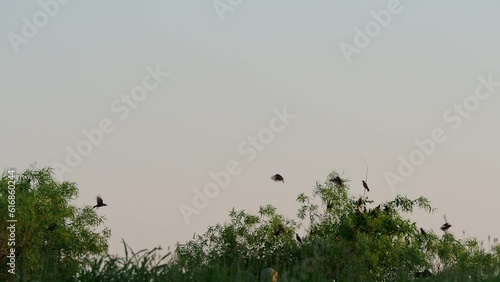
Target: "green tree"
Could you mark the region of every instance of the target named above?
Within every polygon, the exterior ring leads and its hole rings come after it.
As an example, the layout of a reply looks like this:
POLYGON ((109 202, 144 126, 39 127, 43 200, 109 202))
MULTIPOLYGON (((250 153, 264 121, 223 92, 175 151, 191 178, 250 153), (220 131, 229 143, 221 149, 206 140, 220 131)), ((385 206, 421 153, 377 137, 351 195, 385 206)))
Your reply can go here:
POLYGON ((185 272, 185 281, 256 281, 260 270, 271 266, 279 272, 280 281, 360 281, 412 281, 416 273, 429 270, 438 281, 448 278, 478 281, 496 278, 500 270, 500 249, 497 245, 491 253, 481 249, 475 238, 464 241, 456 240, 453 235, 448 233, 435 234, 429 231, 422 235, 419 226, 405 216, 418 208, 430 213, 434 211, 427 199, 422 197, 413 200, 399 195, 392 200, 382 203, 375 203, 365 196, 349 196, 349 182, 336 172, 332 172, 323 183, 317 183, 312 192, 312 197, 302 193, 296 199, 301 205, 298 211, 299 222, 289 219, 277 213, 272 205, 261 207, 258 215, 251 215, 244 211, 230 211, 228 223, 209 227, 207 232, 177 248, 169 267, 185 272), (307 227, 307 234, 302 237, 303 243, 295 241, 296 230, 302 226, 307 227), (284 232, 275 235, 280 225, 284 227, 284 232))
POLYGON ((50 168, 37 169, 32 167, 16 176, 15 195, 16 243, 15 247, 16 265, 15 275, 8 273, 7 256, 11 247, 6 244, 9 235, 7 231, 8 208, 8 198, 9 174, 5 170, 0 180, 0 230, 0 281, 28 281, 32 280, 47 281, 70 281, 79 270, 87 265, 93 256, 104 254, 108 248, 107 242, 110 236, 110 230, 105 227, 99 233, 95 229, 103 224, 104 218, 97 215, 91 207, 77 207, 70 202, 78 197, 78 190, 75 183, 55 181, 50 168))

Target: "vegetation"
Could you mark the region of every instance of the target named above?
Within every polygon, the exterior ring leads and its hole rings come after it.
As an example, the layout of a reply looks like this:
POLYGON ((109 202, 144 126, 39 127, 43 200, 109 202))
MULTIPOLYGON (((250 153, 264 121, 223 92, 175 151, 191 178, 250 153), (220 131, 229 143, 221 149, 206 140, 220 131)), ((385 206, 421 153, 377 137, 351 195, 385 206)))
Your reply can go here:
MULTIPOLYGON (((67 183, 57 184, 50 178, 47 170, 26 172, 34 180, 33 175, 44 175, 43 187, 24 184, 26 192, 18 192, 20 205, 36 206, 35 198, 43 202, 39 197, 30 196, 30 193, 49 193, 53 202, 46 201, 45 209, 51 213, 25 212, 26 222, 32 222, 37 228, 24 226, 23 232, 33 235, 23 245, 22 252, 38 254, 38 256, 26 255, 24 267, 27 276, 46 281, 259 281, 260 272, 269 266, 279 272, 278 281, 500 281, 500 249, 498 245, 486 251, 476 239, 458 240, 451 233, 422 231, 417 224, 404 216, 419 208, 430 213, 435 211, 426 198, 409 199, 402 196, 381 204, 374 203, 367 197, 354 197, 349 194, 349 182, 336 172, 332 172, 323 183, 317 183, 311 195, 302 194, 296 197, 301 206, 298 211, 298 221, 282 216, 272 205, 262 206, 257 214, 250 214, 244 211, 231 210, 228 223, 210 226, 206 232, 161 256, 161 249, 143 250, 135 253, 124 243, 126 254, 124 258, 106 254, 91 259, 91 254, 101 254, 105 251, 109 231, 98 234, 87 231, 87 227, 102 224, 101 220, 91 210, 71 208, 66 200, 76 195, 75 185, 67 183), (51 241, 46 229, 53 220, 62 226, 57 235, 60 241, 51 241), (40 253, 51 249, 51 265, 34 263, 42 260, 40 253), (295 234, 300 230, 307 229, 300 243, 295 234), (415 278, 417 272, 423 277, 426 270, 433 274, 429 277, 415 278), (50 280, 39 278, 46 274, 51 273, 50 280), (73 219, 71 224, 65 223, 64 219, 73 219), (54 192, 33 192, 41 189, 54 192), (25 200, 21 203, 21 196, 34 202, 25 200)), ((3 177, 1 187, 3 195, 5 185, 3 177)))
POLYGON ((0 181, 0 230, 0 281, 29 281, 33 280, 44 281, 66 281, 72 278, 84 265, 89 265, 93 255, 102 255, 106 253, 108 246, 107 242, 111 232, 106 227, 101 233, 93 230, 103 224, 103 218, 99 217, 90 207, 79 208, 70 203, 78 196, 78 190, 75 183, 64 182, 59 183, 54 180, 50 169, 40 169, 30 168, 15 178, 15 218, 17 222, 15 228, 15 246, 7 246, 8 237, 10 233, 7 230, 9 215, 7 194, 9 195, 8 188, 10 179, 8 173, 4 172, 0 181), (16 266, 15 276, 8 272, 7 257, 11 248, 15 248, 16 266))

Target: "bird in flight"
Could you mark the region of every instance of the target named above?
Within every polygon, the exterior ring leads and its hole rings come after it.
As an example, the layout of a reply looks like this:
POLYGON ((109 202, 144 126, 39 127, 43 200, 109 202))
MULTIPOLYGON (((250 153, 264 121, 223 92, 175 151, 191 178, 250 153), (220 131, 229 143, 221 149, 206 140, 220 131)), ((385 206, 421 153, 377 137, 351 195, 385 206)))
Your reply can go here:
POLYGON ((341 178, 338 176, 336 176, 336 177, 330 180, 332 182, 337 185, 341 186, 344 185, 345 180, 341 178))
POLYGON ((280 224, 278 229, 275 231, 274 235, 276 236, 280 235, 280 234, 285 232, 285 231, 284 227, 280 224))
POLYGON ((282 182, 284 183, 284 179, 280 174, 276 174, 272 176, 271 175, 271 179, 277 182, 281 181, 282 182))
POLYGON ((440 229, 445 232, 452 226, 447 222, 446 216, 444 215, 445 222, 441 227, 440 229))
POLYGON ((103 200, 99 194, 96 198, 97 200, 97 205, 96 205, 92 208, 97 208, 105 206, 107 206, 107 204, 105 204, 104 205, 103 200))
POLYGON ((301 238, 296 232, 296 240, 300 243, 302 244, 303 243, 301 238))
POLYGON ((362 180, 363 186, 366 190, 366 191, 370 192, 370 190, 367 184, 364 180, 362 180))

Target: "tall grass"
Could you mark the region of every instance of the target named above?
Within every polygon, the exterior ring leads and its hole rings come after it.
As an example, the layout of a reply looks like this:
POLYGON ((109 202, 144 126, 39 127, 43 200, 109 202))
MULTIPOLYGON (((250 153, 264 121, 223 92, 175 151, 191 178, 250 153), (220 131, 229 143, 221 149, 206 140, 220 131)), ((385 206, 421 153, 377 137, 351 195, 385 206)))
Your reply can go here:
MULTIPOLYGON (((161 255, 162 248, 157 248, 135 252, 123 241, 126 256, 120 257, 108 254, 99 258, 95 258, 87 268, 81 270, 74 281, 89 282, 122 282, 126 281, 133 282, 142 282, 165 281, 173 282, 196 281, 241 282, 260 282, 260 273, 265 267, 257 261, 249 264, 242 261, 238 261, 227 264, 223 262, 206 265, 198 271, 190 273, 184 271, 175 261, 175 253, 169 252, 165 255, 161 255)), ((325 278, 323 274, 325 265, 311 263, 307 264, 307 269, 298 273, 296 268, 300 265, 305 265, 304 261, 297 261, 289 265, 289 268, 277 267, 278 274, 278 281, 296 281, 323 282, 359 281, 360 273, 351 273, 347 270, 336 280, 325 278)), ((500 276, 493 277, 490 272, 489 278, 479 279, 476 273, 471 272, 465 273, 458 269, 454 272, 445 273, 426 278, 413 278, 411 273, 397 273, 390 279, 382 280, 386 281, 482 281, 489 282, 500 281, 500 276)))

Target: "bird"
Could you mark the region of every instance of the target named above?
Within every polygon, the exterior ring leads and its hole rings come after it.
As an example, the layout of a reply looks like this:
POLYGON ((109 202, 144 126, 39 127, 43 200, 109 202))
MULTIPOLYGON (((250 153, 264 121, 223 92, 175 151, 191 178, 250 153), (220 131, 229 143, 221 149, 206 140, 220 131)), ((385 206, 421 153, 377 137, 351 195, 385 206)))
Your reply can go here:
POLYGON ((370 190, 367 184, 364 180, 362 180, 363 186, 369 193, 370 191, 370 190))
POLYGON ((53 224, 50 224, 47 230, 50 231, 54 231, 56 229, 57 225, 56 223, 51 223, 53 224))
POLYGON ((272 176, 271 175, 271 179, 277 182, 281 181, 282 182, 284 183, 284 179, 280 174, 276 174, 272 176))
POLYGON ((340 178, 341 177, 337 176, 332 179, 330 181, 337 185, 341 186, 344 185, 345 180, 340 178))
POLYGON ((303 243, 301 238, 296 232, 296 240, 300 243, 302 244, 303 243))
POLYGON ((107 204, 105 204, 104 205, 103 200, 99 194, 96 198, 97 202, 97 206, 96 204, 93 208, 97 208, 105 206, 107 206, 107 204))
POLYGON ((280 235, 280 234, 285 232, 285 231, 284 227, 280 224, 278 228, 275 232, 274 235, 276 236, 280 235))
POLYGON ((441 226, 441 230, 446 232, 451 226, 449 223, 445 223, 441 226))
POLYGON ((427 234, 427 232, 422 228, 420 228, 420 231, 423 236, 426 236, 427 234))
POLYGON ((441 227, 440 229, 445 232, 453 225, 450 225, 447 221, 445 214, 444 216, 445 222, 441 227))
POLYGON ((370 214, 371 212, 371 216, 372 215, 377 218, 380 211, 380 205, 378 205, 378 206, 371 210, 370 214))
POLYGON ((358 206, 358 212, 362 212, 363 211, 365 207, 364 206, 364 202, 362 198, 363 197, 360 197, 357 202, 358 206))
POLYGON ((384 212, 388 213, 392 210, 391 209, 389 205, 384 205, 384 212))

